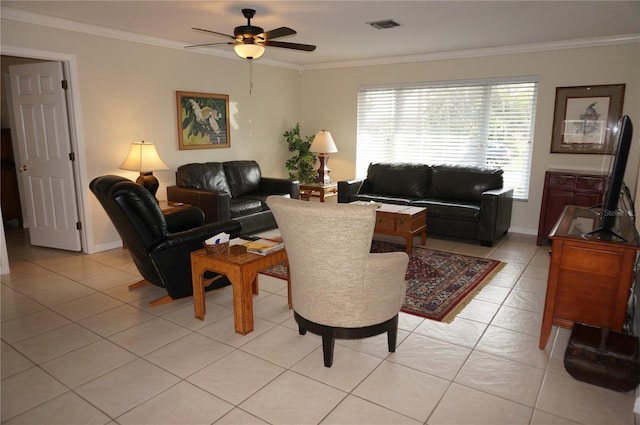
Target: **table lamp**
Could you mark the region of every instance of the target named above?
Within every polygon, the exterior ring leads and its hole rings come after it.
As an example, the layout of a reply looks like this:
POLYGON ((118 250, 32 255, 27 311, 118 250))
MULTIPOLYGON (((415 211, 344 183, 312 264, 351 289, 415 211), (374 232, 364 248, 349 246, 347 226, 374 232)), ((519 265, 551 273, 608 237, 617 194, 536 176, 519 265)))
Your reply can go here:
POLYGON ((159 183, 155 176, 151 172, 161 170, 168 170, 169 168, 160 158, 154 144, 148 142, 142 141, 132 143, 128 155, 119 168, 125 170, 138 171, 140 174, 135 182, 145 187, 154 197, 159 187, 159 183))
POLYGON ((323 185, 331 183, 330 170, 328 166, 329 155, 327 154, 338 152, 335 144, 330 132, 321 129, 315 136, 310 148, 310 152, 318 153, 320 164, 315 182, 323 185))

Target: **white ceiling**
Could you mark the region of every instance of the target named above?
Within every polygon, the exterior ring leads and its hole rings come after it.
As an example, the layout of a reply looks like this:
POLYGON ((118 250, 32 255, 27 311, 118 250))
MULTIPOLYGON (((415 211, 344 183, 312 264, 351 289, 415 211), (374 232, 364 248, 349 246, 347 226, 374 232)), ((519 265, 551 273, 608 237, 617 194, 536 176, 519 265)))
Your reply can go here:
MULTIPOLYGON (((191 27, 200 27, 232 35, 234 27, 247 24, 240 10, 247 7, 258 10, 252 24, 267 31, 283 25, 297 30, 297 35, 279 39, 283 41, 318 45, 315 52, 295 51, 271 47, 260 60, 310 68, 342 63, 393 62, 463 53, 468 55, 504 51, 526 51, 633 40, 640 41, 640 1, 254 1, 23 1, 2 0, 2 17, 131 39, 168 43, 181 49, 183 45, 227 41, 223 38, 192 32, 191 27), (385 30, 373 29, 367 22, 392 18, 402 26, 385 30)), ((210 54, 232 55, 231 45, 199 50, 210 54)))

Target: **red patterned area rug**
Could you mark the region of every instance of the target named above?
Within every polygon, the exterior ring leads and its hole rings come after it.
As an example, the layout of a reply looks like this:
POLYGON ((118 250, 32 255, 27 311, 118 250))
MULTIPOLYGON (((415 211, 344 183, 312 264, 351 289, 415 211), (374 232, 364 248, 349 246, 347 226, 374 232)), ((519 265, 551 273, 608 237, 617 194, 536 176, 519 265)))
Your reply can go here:
MULTIPOLYGON (((410 256, 406 277, 407 291, 402 310, 403 312, 439 321, 449 322, 476 294, 505 264, 500 261, 415 247, 410 256)), ((373 241, 371 252, 404 251, 406 246, 380 241, 373 241)), ((260 272, 278 278, 286 279, 287 272, 285 264, 280 264, 260 272)))

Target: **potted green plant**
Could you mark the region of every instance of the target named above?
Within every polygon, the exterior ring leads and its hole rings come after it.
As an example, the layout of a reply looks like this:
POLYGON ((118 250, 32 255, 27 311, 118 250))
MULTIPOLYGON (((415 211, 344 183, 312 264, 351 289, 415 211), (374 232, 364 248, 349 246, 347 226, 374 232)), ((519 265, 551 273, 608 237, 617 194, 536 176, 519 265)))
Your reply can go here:
POLYGON ((289 173, 289 179, 296 180, 303 184, 311 183, 315 180, 316 174, 315 166, 316 160, 316 156, 309 150, 315 136, 307 136, 303 139, 300 133, 300 126, 298 122, 295 127, 289 130, 285 131, 283 135, 287 144, 289 152, 295 152, 295 154, 284 163, 289 173))

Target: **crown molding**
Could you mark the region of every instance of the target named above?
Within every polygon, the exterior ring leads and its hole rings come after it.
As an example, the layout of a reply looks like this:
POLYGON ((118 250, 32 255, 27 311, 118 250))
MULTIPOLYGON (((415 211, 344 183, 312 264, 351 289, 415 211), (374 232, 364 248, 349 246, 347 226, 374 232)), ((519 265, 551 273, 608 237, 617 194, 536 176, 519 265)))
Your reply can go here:
MULTIPOLYGON (((185 51, 185 45, 190 44, 187 42, 182 42, 156 37, 143 35, 121 30, 117 30, 95 25, 78 22, 29 12, 7 7, 1 7, 1 18, 11 20, 53 28, 99 36, 137 43, 185 51)), ((244 59, 240 58, 232 51, 224 51, 211 48, 205 48, 197 50, 193 49, 188 51, 190 52, 224 58, 234 60, 244 61, 244 59)), ((300 65, 264 58, 260 58, 260 64, 262 64, 291 69, 300 70, 300 65)))
MULTIPOLYGON (((301 73, 310 70, 345 68, 447 60, 518 54, 569 49, 604 46, 620 44, 640 43, 640 34, 624 34, 614 36, 517 45, 509 45, 489 48, 471 49, 400 56, 320 63, 305 65, 263 58, 258 61, 262 64, 297 70, 301 73)), ((111 38, 137 43, 169 48, 184 51, 184 47, 187 43, 123 31, 29 12, 7 7, 1 7, 1 17, 5 19, 70 31, 111 38)), ((235 60, 243 60, 232 52, 209 48, 198 50, 189 50, 195 53, 235 60)))
POLYGON ((568 40, 564 41, 503 46, 497 47, 430 53, 414 55, 346 61, 313 64, 302 66, 302 71, 310 70, 329 69, 378 65, 385 65, 405 63, 437 61, 491 56, 508 55, 580 48, 593 47, 633 43, 640 43, 640 34, 627 34, 606 37, 568 40))

